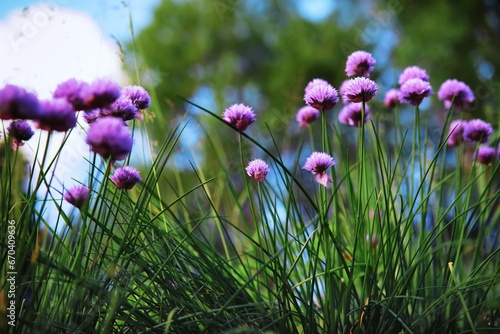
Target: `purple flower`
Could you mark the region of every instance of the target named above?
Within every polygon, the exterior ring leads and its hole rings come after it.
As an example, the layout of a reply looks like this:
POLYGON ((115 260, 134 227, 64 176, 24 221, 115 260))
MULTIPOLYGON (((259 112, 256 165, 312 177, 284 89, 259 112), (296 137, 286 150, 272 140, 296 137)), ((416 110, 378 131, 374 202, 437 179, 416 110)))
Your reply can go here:
POLYGON ((64 99, 60 98, 49 100, 41 102, 42 107, 42 111, 37 120, 38 128, 48 131, 55 131, 64 132, 76 126, 77 117, 72 105, 64 99))
POLYGON ((296 120, 299 122, 299 126, 303 127, 307 127, 308 126, 314 121, 319 118, 319 111, 316 109, 310 106, 305 106, 300 109, 299 110, 296 116, 296 120))
POLYGON ((438 99, 443 100, 446 108, 450 108, 453 100, 454 105, 457 110, 462 110, 468 107, 470 103, 474 101, 475 97, 472 91, 469 86, 462 82, 455 79, 449 79, 444 82, 441 86, 438 92, 438 99))
POLYGON ((9 137, 12 137, 12 146, 15 151, 18 147, 23 146, 25 141, 29 140, 34 134, 34 133, 30 125, 25 121, 14 121, 10 123, 7 129, 9 137))
POLYGON ((83 185, 78 185, 69 189, 64 195, 64 199, 75 207, 80 208, 85 204, 89 197, 89 188, 83 185))
POLYGON ((87 137, 86 142, 91 146, 91 150, 99 154, 105 159, 109 157, 113 160, 124 160, 125 158, 131 151, 133 142, 130 131, 122 119, 111 117, 104 117, 96 120, 90 127, 87 133, 87 137))
POLYGON ((478 162, 484 165, 488 165, 492 163, 494 160, 496 152, 494 148, 492 147, 484 146, 480 146, 477 151, 475 156, 478 162))
POLYGON ((408 80, 417 78, 427 82, 429 81, 429 77, 424 69, 422 69, 416 66, 413 66, 406 68, 400 76, 399 80, 399 84, 402 86, 408 80))
POLYGON ((406 103, 416 106, 420 105, 424 98, 429 96, 434 93, 431 86, 429 83, 418 78, 417 78, 407 80, 401 87, 400 90, 400 101, 406 103))
POLYGON ((475 119, 470 121, 463 125, 463 139, 468 142, 478 142, 485 143, 489 142, 489 138, 493 133, 494 131, 491 125, 479 119, 475 119))
POLYGON ((310 157, 307 158, 306 162, 302 168, 309 171, 314 175, 316 175, 316 181, 323 186, 327 187, 328 182, 333 183, 333 181, 330 176, 326 174, 326 170, 334 165, 335 163, 334 159, 326 153, 320 152, 313 152, 310 157))
POLYGON ((363 77, 358 77, 348 81, 345 88, 345 96, 348 101, 353 102, 367 102, 373 98, 377 93, 377 88, 378 90, 377 84, 373 81, 367 78, 363 77))
POLYGON ((351 54, 347 59, 345 71, 348 76, 361 75, 366 77, 370 77, 370 72, 373 71, 376 61, 369 52, 362 51, 356 51, 351 54))
POLYGON ((451 122, 449 129, 449 137, 446 143, 450 146, 454 146, 458 143, 462 141, 463 131, 464 127, 465 127, 467 122, 465 121, 456 120, 451 122))
POLYGON ((87 124, 91 124, 95 122, 101 115, 100 110, 98 109, 92 109, 88 110, 85 110, 83 116, 84 120, 87 124))
POLYGON ((2 89, 0 91, 0 119, 8 120, 9 119, 34 119, 38 117, 41 108, 38 99, 35 94, 27 92, 24 88, 12 85, 7 85, 2 89))
POLYGON ((344 80, 342 84, 339 89, 339 93, 342 99, 342 101, 344 104, 348 104, 350 102, 345 95, 345 90, 349 81, 350 80, 344 80))
POLYGON ((255 115, 251 107, 249 107, 243 104, 235 104, 224 110, 226 111, 222 114, 223 120, 232 125, 238 129, 238 131, 242 132, 247 129, 248 126, 256 120, 255 115))
POLYGON ((398 105, 400 104, 399 97, 399 90, 395 89, 390 89, 386 94, 384 99, 384 103, 387 107, 392 109, 398 105))
POLYGON ((135 168, 128 166, 123 166, 125 167, 118 168, 110 178, 113 183, 120 189, 127 189, 127 190, 131 189, 138 183, 142 181, 139 172, 135 168))
POLYGON ((304 98, 305 102, 310 106, 320 111, 324 110, 328 110, 332 108, 337 104, 339 100, 337 91, 330 84, 317 81, 306 92, 304 98))
POLYGON ((262 160, 260 159, 257 159, 250 161, 246 168, 245 169, 247 173, 250 177, 252 177, 259 182, 264 182, 265 179, 270 170, 269 166, 262 160))
POLYGON ((305 93, 306 93, 310 90, 315 86, 321 84, 329 85, 328 84, 328 82, 322 79, 316 78, 312 80, 308 83, 308 84, 305 89, 305 93))
POLYGON ((76 111, 85 110, 89 109, 89 107, 85 105, 84 99, 82 94, 84 90, 88 88, 89 84, 83 81, 77 80, 73 78, 59 84, 53 94, 53 98, 62 98, 66 99, 70 103, 71 103, 76 111))
POLYGON ((125 121, 135 119, 139 110, 132 102, 128 97, 122 95, 114 102, 108 107, 102 109, 101 114, 103 116, 109 116, 121 118, 125 121))
POLYGON ((144 88, 140 86, 135 85, 133 86, 128 86, 124 87, 122 92, 123 96, 124 96, 130 99, 133 104, 139 109, 141 110, 146 109, 150 107, 151 99, 150 95, 148 93, 144 88))
POLYGON ((85 105, 91 108, 102 108, 108 106, 120 97, 121 93, 120 87, 114 82, 109 80, 103 79, 98 79, 91 84, 82 91, 82 95, 84 99, 85 105))
MULTIPOLYGON (((343 107, 338 116, 339 121, 344 124, 351 126, 359 127, 361 125, 362 115, 362 103, 350 103, 343 107)), ((369 109, 368 105, 365 105, 365 111, 364 124, 368 121, 370 113, 369 114, 369 109)))

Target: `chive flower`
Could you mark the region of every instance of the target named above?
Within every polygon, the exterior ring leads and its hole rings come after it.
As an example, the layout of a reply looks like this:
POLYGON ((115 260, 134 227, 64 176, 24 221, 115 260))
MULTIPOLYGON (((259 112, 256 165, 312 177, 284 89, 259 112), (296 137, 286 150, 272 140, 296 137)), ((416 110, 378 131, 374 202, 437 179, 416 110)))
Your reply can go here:
POLYGON ((89 125, 93 123, 101 116, 100 109, 91 109, 84 111, 83 116, 84 121, 89 125))
POLYGON ((395 89, 390 89, 390 90, 386 92, 385 96, 384 101, 385 106, 391 109, 395 108, 396 106, 400 104, 399 95, 400 95, 399 90, 395 89))
POLYGON ((494 161, 495 157, 496 151, 493 147, 485 146, 480 146, 477 151, 475 156, 477 160, 480 164, 487 165, 491 164, 494 161))
POLYGON ((103 116, 110 116, 120 118, 124 121, 135 119, 139 110, 132 102, 128 97, 122 95, 108 107, 101 109, 101 113, 99 113, 103 116))
POLYGON ((139 171, 132 167, 128 166, 124 166, 115 170, 114 174, 110 178, 113 183, 120 189, 124 189, 129 190, 133 188, 136 184, 142 181, 139 171))
POLYGON ((118 160, 123 160, 131 152, 133 141, 130 130, 123 120, 115 117, 104 117, 96 120, 90 127, 87 133, 86 143, 91 146, 91 150, 106 159, 110 157, 113 161, 118 160))
POLYGON ((347 76, 362 75, 360 76, 370 77, 370 72, 373 71, 376 61, 371 54, 365 51, 356 51, 351 54, 347 59, 345 71, 347 76))
POLYGON ((63 98, 71 104, 73 105, 74 110, 78 111, 83 110, 88 110, 89 108, 85 103, 83 96, 83 91, 87 89, 90 85, 86 82, 77 80, 73 78, 59 84, 53 94, 53 98, 63 98))
POLYGON ((6 120, 11 119, 36 119, 39 115, 41 108, 39 101, 35 94, 27 92, 24 88, 12 85, 7 85, 0 90, 0 119, 6 120))
POLYGON ((462 142, 463 138, 462 139, 463 134, 464 126, 466 126, 466 121, 457 120, 450 122, 449 133, 448 131, 449 136, 447 142, 448 146, 455 146, 460 142, 462 142))
POLYGON ((316 181, 323 186, 327 187, 328 183, 334 183, 330 176, 326 173, 327 169, 333 166, 335 163, 334 159, 326 153, 322 152, 313 152, 310 157, 307 158, 306 162, 302 168, 310 172, 314 175, 316 175, 316 181))
POLYGON ((489 142, 489 138, 493 133, 494 131, 491 124, 485 122, 479 119, 475 119, 467 122, 463 127, 463 139, 467 142, 471 142, 469 143, 476 142, 485 143, 489 142))
POLYGON ((241 132, 245 131, 249 125, 255 121, 255 115, 251 107, 249 107, 243 104, 235 104, 224 110, 226 111, 222 114, 223 120, 235 127, 241 132))
MULTIPOLYGON (((351 126, 358 127, 361 125, 362 115, 362 103, 350 103, 343 107, 338 116, 339 122, 351 126)), ((370 114, 368 105, 365 105, 365 111, 364 124, 368 121, 370 114)))
POLYGON ((41 101, 42 111, 36 120, 39 129, 51 132, 52 131, 65 132, 76 126, 77 121, 77 117, 72 104, 61 98, 54 98, 56 99, 41 101))
POLYGON ((118 84, 110 80, 104 79, 98 79, 88 86, 83 89, 82 94, 84 101, 85 105, 90 108, 100 108, 107 107, 119 98, 121 94, 121 89, 118 84))
POLYGON ((328 82, 324 80, 319 78, 314 78, 316 79, 311 80, 308 84, 305 89, 305 93, 306 93, 310 90, 317 85, 322 84, 328 85, 328 82))
POLYGON ((325 82, 317 81, 307 90, 304 96, 304 101, 310 106, 320 111, 332 109, 338 102, 339 100, 338 94, 335 88, 329 84, 325 82))
POLYGON ((377 93, 378 88, 377 84, 373 81, 365 77, 356 77, 356 78, 349 80, 345 88, 345 93, 344 95, 348 101, 353 102, 367 102, 373 98, 377 93))
POLYGON ((262 160, 260 159, 255 159, 251 161, 250 161, 245 169, 248 175, 253 178, 259 182, 264 182, 265 179, 270 170, 269 166, 262 160))
POLYGON ((84 185, 78 185, 73 187, 66 191, 64 195, 64 199, 69 203, 78 208, 80 208, 85 205, 85 204, 89 198, 89 188, 84 185))
POLYGON ((25 121, 18 120, 10 123, 7 129, 8 136, 12 138, 12 144, 13 150, 17 150, 21 146, 23 146, 25 141, 29 140, 34 134, 34 133, 30 125, 25 121))
POLYGON ((445 108, 451 108, 452 102, 457 110, 462 110, 466 108, 473 102, 475 98, 474 94, 468 85, 462 82, 455 79, 449 79, 444 82, 441 86, 438 92, 438 98, 444 101, 445 108))
POLYGON ((296 119, 299 123, 299 126, 303 127, 307 127, 314 121, 318 119, 320 115, 318 110, 310 106, 304 106, 297 112, 296 119))
POLYGON ((420 105, 424 98, 429 96, 434 93, 431 86, 428 82, 418 78, 408 79, 401 87, 400 90, 400 101, 404 103, 411 104, 415 106, 420 105))
POLYGON ((413 79, 417 78, 427 82, 429 81, 429 77, 426 72, 427 71, 416 66, 410 66, 412 67, 407 67, 401 74, 399 79, 399 83, 401 86, 406 82, 411 79, 413 79))
POLYGON ((151 98, 147 91, 141 86, 133 85, 135 86, 127 86, 123 88, 122 92, 123 96, 127 97, 139 110, 143 110, 149 108, 151 103, 151 98))

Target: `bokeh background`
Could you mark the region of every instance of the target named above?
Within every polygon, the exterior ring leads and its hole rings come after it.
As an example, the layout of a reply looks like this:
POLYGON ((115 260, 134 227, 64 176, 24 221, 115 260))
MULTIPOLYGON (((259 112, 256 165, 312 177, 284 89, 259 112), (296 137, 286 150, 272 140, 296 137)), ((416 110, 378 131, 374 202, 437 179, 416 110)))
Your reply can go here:
MULTIPOLYGON (((396 84, 400 72, 407 66, 416 65, 426 69, 435 92, 446 79, 455 78, 468 84, 476 94, 476 102, 462 114, 464 118, 483 118, 499 130, 498 106, 500 99, 500 5, 498 0, 459 1, 429 0, 415 1, 393 0, 366 1, 300 0, 134 0, 126 1, 108 0, 52 0, 47 2, 3 0, 0 4, 0 85, 17 84, 37 93, 40 98, 49 98, 58 83, 72 77, 88 81, 107 76, 123 85, 134 83, 147 87, 155 101, 154 107, 145 112, 145 124, 153 142, 160 142, 168 129, 188 111, 192 118, 182 136, 174 161, 175 168, 185 170, 186 179, 193 178, 192 165, 200 164, 208 169, 217 162, 208 140, 226 145, 237 154, 237 142, 232 131, 179 98, 184 97, 219 114, 232 103, 244 103, 253 107, 259 120, 247 132, 271 148, 267 127, 272 130, 283 157, 292 161, 298 137, 305 135, 295 122, 295 114, 303 104, 303 89, 312 78, 323 78, 338 88, 346 78, 344 70, 347 56, 358 49, 372 52, 378 63, 372 75, 379 85, 379 94, 371 105, 372 119, 384 124, 387 137, 391 139, 393 115, 382 104, 384 93, 396 84)), ((56 188, 68 188, 85 175, 85 169, 79 168, 88 156, 83 129, 77 131, 59 163, 56 188)), ((444 122, 445 110, 435 94, 422 105, 423 115, 437 128, 444 122)), ((151 149, 142 132, 135 137, 138 144, 132 163, 148 169, 144 154, 151 149)), ((402 127, 412 128, 413 108, 401 108, 402 127)), ((36 149, 36 139, 22 148, 28 159, 36 149)), ((332 110, 332 123, 340 110, 339 106, 332 110)), ((232 167, 236 176, 240 171, 238 164, 232 167)), ((223 157, 230 166, 232 157, 223 157)), ((493 136, 493 142, 498 143, 498 136, 493 136)))

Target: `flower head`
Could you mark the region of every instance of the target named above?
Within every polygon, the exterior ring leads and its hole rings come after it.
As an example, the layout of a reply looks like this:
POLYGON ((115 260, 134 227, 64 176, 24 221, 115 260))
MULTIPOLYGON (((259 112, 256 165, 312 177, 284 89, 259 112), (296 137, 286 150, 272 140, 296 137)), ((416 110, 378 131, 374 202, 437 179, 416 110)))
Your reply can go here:
POLYGON ((378 88, 377 84, 373 81, 367 78, 363 77, 356 77, 356 78, 349 80, 345 88, 345 93, 344 95, 348 101, 355 102, 367 102, 373 98, 377 93, 378 88))
POLYGON ((64 99, 60 98, 50 100, 42 101, 41 103, 42 107, 42 111, 38 118, 37 117, 38 128, 48 131, 53 131, 64 132, 76 126, 77 117, 72 105, 64 99))
POLYGON ((8 134, 12 139, 12 146, 15 151, 18 147, 23 146, 25 141, 29 140, 34 134, 34 133, 30 125, 25 121, 18 121, 20 120, 11 122, 7 129, 8 134))
POLYGON ((493 147, 484 146, 480 146, 477 151, 476 154, 476 158, 478 162, 484 165, 488 165, 492 163, 493 162, 495 157, 496 151, 493 147))
POLYGON ((113 183, 120 189, 124 189, 128 190, 133 188, 136 184, 142 181, 139 171, 132 167, 128 166, 124 166, 115 170, 114 174, 110 178, 113 183))
POLYGON ((222 114, 223 120, 232 125, 238 129, 238 131, 242 132, 247 129, 248 126, 256 120, 255 115, 251 107, 249 107, 243 104, 235 104, 224 110, 226 111, 222 114))
POLYGON ((462 110, 466 108, 473 102, 475 98, 474 94, 468 85, 462 82, 455 79, 451 79, 445 81, 441 86, 438 92, 438 99, 443 100, 446 108, 450 108, 453 100, 454 107, 458 110, 462 110))
POLYGON ((84 121, 88 124, 91 124, 97 120, 101 115, 100 110, 98 109, 92 109, 84 111, 83 117, 84 121))
POLYGON ((84 90, 88 88, 89 84, 83 81, 77 80, 73 78, 59 84, 53 94, 53 98, 62 98, 66 99, 70 103, 71 103, 76 111, 85 110, 89 109, 89 107, 85 105, 84 99, 82 94, 84 90))
POLYGON ((348 104, 350 102, 345 95, 345 91, 349 80, 344 80, 338 91, 342 99, 342 101, 344 104, 348 104))
POLYGON ((399 90, 395 89, 390 89, 386 94, 384 100, 384 104, 389 108, 393 109, 395 106, 400 104, 399 95, 400 95, 399 90))
POLYGON ((318 81, 312 85, 308 91, 307 89, 304 98, 305 102, 310 106, 320 111, 324 110, 328 110, 332 108, 337 104, 339 99, 337 91, 330 84, 318 81))
POLYGON ((27 92, 24 88, 12 85, 7 85, 2 89, 0 91, 0 119, 34 119, 38 117, 41 109, 38 99, 35 94, 27 92))
POLYGON ((259 182, 264 182, 265 179, 270 170, 269 166, 262 160, 260 159, 257 159, 250 161, 246 168, 245 169, 247 173, 250 177, 252 177, 259 182))
POLYGON ((319 78, 314 78, 316 79, 311 80, 308 84, 305 89, 305 93, 306 93, 310 90, 315 86, 321 84, 329 85, 328 84, 328 82, 324 80, 319 78))
MULTIPOLYGON (((344 124, 351 126, 359 127, 361 125, 362 115, 362 103, 350 103, 343 107, 338 116, 339 121, 344 124)), ((370 114, 368 105, 365 105, 365 111, 364 124, 368 121, 370 114)))
POLYGON ((113 117, 104 117, 96 120, 90 127, 87 133, 86 143, 91 146, 91 150, 99 154, 105 159, 109 157, 113 160, 123 160, 131 151, 133 142, 130 131, 126 124, 121 119, 113 117))
POLYGON ((305 106, 300 109, 299 110, 296 116, 296 120, 299 122, 299 126, 303 127, 307 127, 308 126, 314 121, 319 118, 319 111, 316 109, 310 106, 305 106))
POLYGON ((362 51, 356 51, 351 54, 347 59, 345 71, 348 76, 361 75, 366 77, 370 77, 370 72, 373 71, 376 61, 369 52, 362 51))
POLYGON ((128 97, 122 95, 108 107, 102 109, 101 114, 103 116, 109 116, 121 118, 125 121, 135 119, 139 110, 132 102, 128 97))
POLYGON ((463 131, 465 125, 466 127, 466 121, 455 120, 450 123, 449 132, 449 137, 446 143, 450 146, 454 146, 458 143, 462 141, 463 131))
POLYGON ((148 93, 144 88, 140 86, 135 85, 133 86, 127 86, 123 88, 122 92, 123 96, 124 96, 131 100, 131 101, 137 108, 141 110, 146 109, 150 107, 151 99, 150 95, 148 93))
POLYGON ((427 82, 429 81, 429 77, 424 69, 422 69, 416 66, 410 66, 412 67, 407 67, 400 76, 399 80, 399 84, 402 85, 408 80, 417 78, 427 82))
POLYGON ((326 153, 320 152, 313 152, 310 157, 307 158, 306 162, 302 168, 309 171, 314 175, 316 175, 316 181, 323 186, 327 187, 328 182, 333 183, 333 181, 330 176, 326 174, 326 170, 334 165, 335 163, 334 159, 326 153))
POLYGON ((485 122, 479 119, 475 119, 467 122, 463 127, 463 139, 468 142, 478 142, 485 143, 489 142, 489 138, 493 133, 494 131, 491 124, 485 122))
POLYGON ((429 96, 434 93, 431 86, 428 82, 418 78, 416 78, 407 80, 401 87, 400 90, 400 101, 406 103, 411 104, 415 106, 420 105, 424 98, 429 96))
POLYGON ((73 187, 66 191, 64 195, 64 199, 75 207, 80 208, 85 204, 89 197, 89 188, 83 185, 78 185, 73 187))
POLYGON ((91 108, 101 108, 106 107, 113 103, 121 94, 121 90, 119 86, 114 82, 109 80, 103 79, 98 79, 88 86, 83 89, 82 94, 84 101, 85 105, 91 108))

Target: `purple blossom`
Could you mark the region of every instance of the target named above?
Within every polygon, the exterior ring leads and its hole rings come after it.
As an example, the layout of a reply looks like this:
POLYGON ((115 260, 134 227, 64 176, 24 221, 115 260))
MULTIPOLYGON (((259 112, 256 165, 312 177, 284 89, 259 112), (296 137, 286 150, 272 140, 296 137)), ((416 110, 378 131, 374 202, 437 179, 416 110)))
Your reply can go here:
POLYGON ((49 100, 41 102, 42 107, 42 111, 37 120, 38 128, 48 131, 53 131, 64 132, 76 126, 77 117, 72 105, 64 99, 60 98, 49 100))
POLYGON ((339 100, 337 91, 330 84, 317 81, 306 92, 304 98, 305 102, 310 106, 320 111, 324 110, 328 110, 332 108, 337 104, 339 100))
POLYGON ((463 125, 463 139, 468 142, 476 142, 485 143, 489 142, 489 138, 493 133, 494 131, 491 124, 485 122, 479 119, 475 119, 470 121, 463 125))
POLYGON ((458 143, 462 141, 463 132, 464 126, 465 128, 467 121, 456 120, 451 122, 449 129, 449 137, 446 143, 450 146, 454 146, 458 143))
POLYGON ((269 166, 262 160, 260 159, 256 159, 251 161, 250 161, 246 168, 245 169, 248 175, 253 178, 259 182, 264 182, 265 179, 270 170, 269 166))
POLYGON ((478 162, 484 165, 488 165, 492 163, 493 162, 495 157, 496 151, 493 147, 484 146, 480 146, 477 151, 475 156, 478 162))
POLYGON ((64 199, 69 203, 78 208, 80 208, 85 205, 89 197, 89 188, 83 185, 78 185, 73 187, 66 191, 64 195, 64 199))
POLYGON ((223 120, 232 125, 238 129, 238 131, 242 132, 247 129, 248 126, 256 120, 255 115, 251 107, 249 107, 243 104, 235 104, 224 110, 226 111, 222 114, 223 120))
POLYGON ((139 109, 141 110, 146 109, 150 107, 151 99, 150 95, 148 93, 144 88, 140 86, 135 85, 133 86, 128 86, 124 87, 122 92, 123 96, 124 96, 130 99, 133 104, 139 109))
POLYGON ((400 76, 399 80, 399 84, 402 86, 408 80, 417 78, 427 82, 429 81, 429 77, 424 69, 422 69, 416 66, 410 66, 412 67, 407 67, 400 76))
POLYGON ((101 109, 101 116, 109 116, 121 118, 125 121, 135 119, 139 110, 132 102, 129 98, 122 94, 119 98, 108 107, 101 109))
POLYGON ((100 110, 98 109, 92 109, 88 110, 85 110, 83 116, 84 120, 87 124, 91 124, 95 122, 101 115, 100 110))
POLYGON ((385 95, 384 102, 385 106, 392 109, 396 107, 396 106, 400 104, 399 95, 400 95, 399 90, 395 89, 390 89, 385 95))
POLYGON ((416 106, 420 105, 424 98, 429 96, 434 93, 431 86, 429 83, 418 78, 417 78, 407 80, 401 87, 400 90, 400 101, 406 103, 416 106))
POLYGON ((474 94, 468 85, 462 82, 455 79, 449 79, 444 82, 441 86, 438 92, 438 99, 443 100, 446 108, 450 108, 453 100, 454 105, 457 110, 462 110, 466 108, 473 102, 475 98, 474 94))
POLYGON ((324 80, 319 78, 314 78, 316 79, 311 80, 308 84, 305 89, 305 93, 306 93, 310 90, 317 85, 322 84, 328 85, 328 82, 324 80))
POLYGON ((115 170, 114 174, 110 178, 113 183, 120 189, 124 189, 129 190, 133 188, 136 184, 142 181, 139 171, 132 167, 128 166, 124 166, 115 170))
POLYGON ((24 88, 12 85, 7 85, 0 90, 0 119, 8 120, 9 119, 34 119, 38 117, 41 109, 39 101, 35 94, 27 92, 24 88))
POLYGON ((330 176, 326 174, 326 170, 334 165, 335 163, 334 159, 326 153, 320 152, 313 152, 310 157, 307 158, 306 162, 302 168, 309 171, 314 175, 316 175, 316 181, 327 188, 328 182, 333 183, 333 181, 330 176))
POLYGON ((71 103, 76 111, 89 109, 89 107, 85 105, 84 99, 82 94, 89 86, 89 84, 83 81, 77 80, 73 78, 59 84, 53 94, 53 98, 62 98, 66 99, 70 103, 71 103))
MULTIPOLYGON (((362 115, 362 103, 350 103, 343 107, 338 116, 339 121, 344 124, 351 126, 359 127, 361 125, 362 115)), ((370 114, 368 105, 365 105, 365 111, 364 124, 368 121, 370 114)))
POLYGON ((376 61, 369 52, 362 51, 356 51, 351 54, 347 59, 345 71, 348 76, 361 75, 366 77, 370 77, 370 72, 373 71, 376 61))
POLYGON ((121 90, 117 83, 109 80, 103 79, 98 79, 91 84, 82 91, 82 95, 84 99, 85 105, 91 108, 100 108, 107 107, 120 97, 121 93, 121 90))
POLYGON ((299 122, 299 126, 303 127, 307 127, 308 126, 314 121, 319 118, 319 114, 320 115, 318 110, 310 106, 305 106, 300 109, 299 110, 296 116, 296 120, 299 122))
POLYGON ((87 137, 86 142, 91 146, 91 150, 106 159, 110 156, 112 160, 124 160, 125 158, 131 151, 133 142, 130 130, 129 129, 122 119, 111 117, 104 117, 96 120, 90 127, 87 133, 87 137))
POLYGON ((30 125, 25 121, 14 121, 10 123, 7 129, 8 134, 12 139, 12 146, 15 151, 18 147, 23 146, 25 141, 29 140, 34 134, 34 133, 30 125))
POLYGON ((345 90, 345 96, 348 101, 353 102, 367 102, 373 98, 377 93, 378 88, 377 84, 373 81, 367 78, 363 77, 358 77, 353 79, 350 79, 346 85, 345 90))
POLYGON ((345 90, 349 81, 350 80, 344 80, 342 84, 339 89, 339 93, 342 99, 342 101, 344 104, 348 104, 350 102, 345 95, 345 90))

